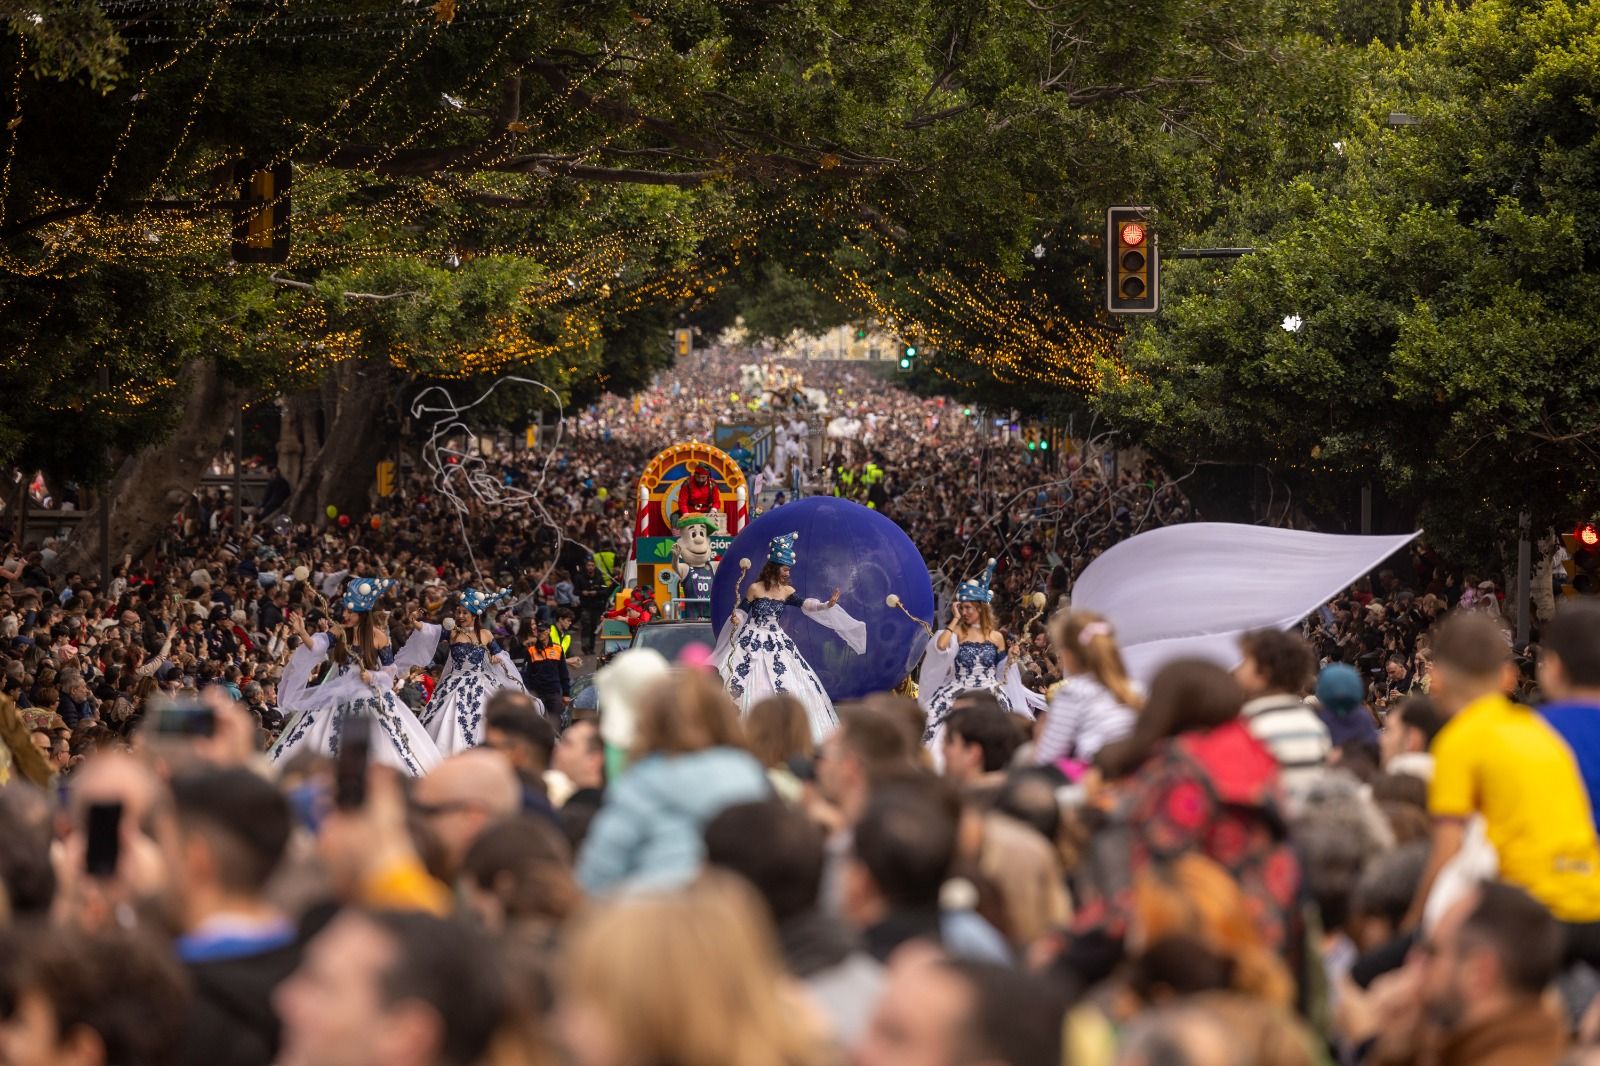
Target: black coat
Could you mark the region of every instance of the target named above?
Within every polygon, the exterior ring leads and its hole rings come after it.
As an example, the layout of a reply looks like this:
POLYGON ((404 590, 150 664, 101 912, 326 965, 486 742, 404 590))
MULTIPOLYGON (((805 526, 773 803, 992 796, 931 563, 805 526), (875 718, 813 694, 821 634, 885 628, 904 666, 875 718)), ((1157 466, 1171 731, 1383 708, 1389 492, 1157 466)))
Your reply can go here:
POLYGON ((213 1066, 225 1063, 231 1066, 268 1066, 277 1059, 280 1029, 272 1004, 272 991, 298 967, 302 946, 293 943, 257 954, 190 964, 188 968, 194 991, 182 1046, 174 1066, 213 1066))

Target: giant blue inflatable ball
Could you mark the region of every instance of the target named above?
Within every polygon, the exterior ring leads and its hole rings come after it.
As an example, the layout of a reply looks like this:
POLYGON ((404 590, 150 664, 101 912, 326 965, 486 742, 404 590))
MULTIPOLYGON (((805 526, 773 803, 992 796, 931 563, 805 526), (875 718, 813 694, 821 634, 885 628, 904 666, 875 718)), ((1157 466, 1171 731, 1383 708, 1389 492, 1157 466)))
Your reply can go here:
POLYGON ((836 587, 841 590, 840 606, 867 625, 867 652, 857 656, 837 635, 793 608, 783 611, 781 623, 836 703, 892 689, 907 677, 920 658, 928 638, 925 630, 900 610, 885 605, 890 593, 898 595, 911 615, 934 622, 934 597, 927 566, 912 541, 894 522, 873 509, 832 497, 808 497, 778 507, 752 521, 732 542, 718 568, 712 590, 712 611, 720 635, 742 590, 755 582, 767 558, 771 539, 797 531, 796 558, 791 580, 801 597, 826 601, 836 587), (750 559, 751 570, 741 575, 739 560, 750 559))

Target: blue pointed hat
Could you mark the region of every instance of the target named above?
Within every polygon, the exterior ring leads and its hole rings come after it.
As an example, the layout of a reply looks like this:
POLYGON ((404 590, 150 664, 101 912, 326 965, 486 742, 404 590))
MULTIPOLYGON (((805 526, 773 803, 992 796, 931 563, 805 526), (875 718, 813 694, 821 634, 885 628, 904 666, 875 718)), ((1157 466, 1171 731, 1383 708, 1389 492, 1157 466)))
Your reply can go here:
POLYGON ((997 564, 996 559, 990 558, 981 579, 974 579, 964 582, 958 587, 957 602, 990 603, 993 597, 991 583, 997 564))
POLYGON ((371 611, 383 594, 395 584, 393 580, 376 578, 353 578, 347 587, 341 601, 344 608, 357 613, 365 613, 371 611))
POLYGON ((502 588, 493 593, 487 593, 475 588, 467 588, 460 596, 461 605, 472 615, 477 616, 496 604, 506 599, 512 591, 508 588, 502 588))
POLYGON ((793 566, 797 559, 795 547, 799 535, 797 531, 771 539, 770 543, 768 561, 781 566, 793 566))

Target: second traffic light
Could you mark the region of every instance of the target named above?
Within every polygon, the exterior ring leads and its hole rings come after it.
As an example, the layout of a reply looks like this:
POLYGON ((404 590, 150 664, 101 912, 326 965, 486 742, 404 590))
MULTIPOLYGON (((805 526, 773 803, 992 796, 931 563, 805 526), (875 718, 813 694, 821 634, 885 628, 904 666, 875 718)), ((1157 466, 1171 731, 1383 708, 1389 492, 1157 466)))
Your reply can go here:
POLYGON ((1600 532, 1593 523, 1585 523, 1572 534, 1564 534, 1561 538, 1569 558, 1562 563, 1569 581, 1564 589, 1567 595, 1587 596, 1600 593, 1600 532))
POLYGON ((1110 207, 1107 212, 1106 238, 1107 311, 1114 314, 1152 314, 1159 309, 1159 252, 1157 240, 1150 221, 1154 209, 1146 207, 1110 207))
POLYGON ((692 330, 685 328, 679 328, 674 331, 675 354, 679 356, 688 356, 692 350, 692 330))
POLYGON ((918 348, 914 343, 907 342, 903 344, 901 354, 899 361, 899 369, 903 371, 909 371, 912 367, 915 360, 918 354, 918 348))

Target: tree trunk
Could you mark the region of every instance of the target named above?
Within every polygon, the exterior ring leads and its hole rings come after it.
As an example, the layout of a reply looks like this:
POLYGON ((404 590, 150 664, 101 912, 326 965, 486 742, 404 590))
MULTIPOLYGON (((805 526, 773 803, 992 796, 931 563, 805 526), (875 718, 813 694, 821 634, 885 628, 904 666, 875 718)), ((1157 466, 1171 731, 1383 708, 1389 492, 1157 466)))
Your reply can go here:
MULTIPOLYGON (((385 360, 360 361, 337 365, 322 392, 323 421, 326 428, 321 446, 314 454, 307 450, 305 463, 288 508, 295 521, 316 521, 331 504, 342 514, 364 514, 375 479, 376 464, 391 453, 394 432, 389 403, 397 383, 393 369, 385 360)), ((303 419, 302 430, 314 419, 303 419)))
POLYGON ((83 516, 56 562, 56 571, 98 572, 101 547, 101 508, 110 507, 109 536, 113 559, 124 553, 139 557, 155 545, 164 529, 191 496, 208 463, 216 456, 233 423, 232 413, 243 398, 243 389, 223 379, 213 359, 191 361, 183 371, 188 388, 180 421, 166 439, 123 460, 107 492, 97 493, 95 505, 83 516))

